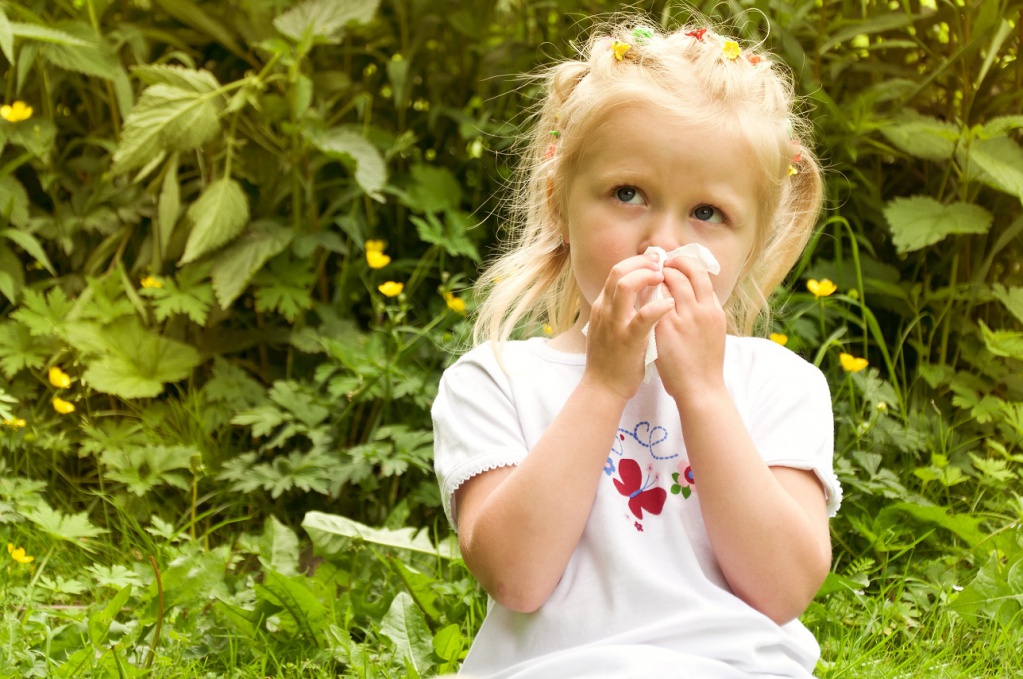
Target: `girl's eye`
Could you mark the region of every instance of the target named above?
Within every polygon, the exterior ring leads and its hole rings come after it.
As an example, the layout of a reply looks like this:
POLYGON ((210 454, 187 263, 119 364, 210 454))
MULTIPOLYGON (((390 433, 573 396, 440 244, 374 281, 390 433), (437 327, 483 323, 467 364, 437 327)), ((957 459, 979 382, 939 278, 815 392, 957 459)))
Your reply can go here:
POLYGON ((642 200, 642 196, 637 188, 630 186, 623 186, 616 188, 614 194, 616 199, 625 203, 636 204, 640 204, 642 200))
POLYGON ((696 219, 712 223, 724 223, 724 216, 720 210, 710 205, 701 205, 693 210, 692 215, 696 219))

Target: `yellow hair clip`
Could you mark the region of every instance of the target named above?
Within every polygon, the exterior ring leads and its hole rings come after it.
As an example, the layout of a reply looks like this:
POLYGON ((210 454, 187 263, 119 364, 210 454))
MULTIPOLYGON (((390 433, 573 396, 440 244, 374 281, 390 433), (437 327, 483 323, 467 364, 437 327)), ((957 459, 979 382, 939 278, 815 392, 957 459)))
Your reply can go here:
POLYGON ((611 46, 614 56, 617 61, 622 61, 627 53, 632 47, 630 44, 620 42, 615 39, 611 46))
POLYGON ((723 45, 722 50, 723 57, 733 61, 739 57, 741 53, 741 50, 737 42, 730 40, 726 40, 723 45))

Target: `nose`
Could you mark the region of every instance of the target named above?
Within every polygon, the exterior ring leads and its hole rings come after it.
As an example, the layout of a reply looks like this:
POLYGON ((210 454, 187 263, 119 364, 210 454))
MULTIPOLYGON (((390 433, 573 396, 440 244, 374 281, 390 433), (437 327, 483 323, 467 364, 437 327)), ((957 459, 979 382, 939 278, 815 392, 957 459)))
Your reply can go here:
POLYGON ((689 242, 685 232, 687 220, 677 215, 666 212, 651 215, 641 252, 651 246, 659 246, 668 252, 689 242))

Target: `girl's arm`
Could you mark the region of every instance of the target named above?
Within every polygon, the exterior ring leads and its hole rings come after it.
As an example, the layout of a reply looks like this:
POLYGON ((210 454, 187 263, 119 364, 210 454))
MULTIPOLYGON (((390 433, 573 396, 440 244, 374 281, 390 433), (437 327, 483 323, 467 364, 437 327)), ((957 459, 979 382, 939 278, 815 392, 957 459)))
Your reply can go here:
POLYGON ((680 259, 665 267, 665 283, 675 301, 675 311, 666 315, 657 330, 659 352, 658 369, 667 390, 677 403, 690 463, 697 481, 701 508, 707 533, 726 579, 737 596, 778 623, 786 623, 805 611, 830 569, 831 551, 824 491, 812 472, 782 467, 768 467, 760 455, 724 383, 723 369, 726 320, 708 275, 680 259))
POLYGON ((664 279, 648 256, 632 257, 613 268, 602 291, 590 310, 587 343, 587 362, 582 379, 552 423, 518 467, 504 467, 475 476, 456 490, 457 523, 462 554, 469 568, 490 595, 503 606, 519 612, 533 612, 545 602, 559 582, 586 525, 607 456, 625 405, 638 389, 644 373, 643 360, 647 337, 655 322, 673 305, 670 300, 648 305, 635 312, 636 295, 643 287, 660 283, 664 279))

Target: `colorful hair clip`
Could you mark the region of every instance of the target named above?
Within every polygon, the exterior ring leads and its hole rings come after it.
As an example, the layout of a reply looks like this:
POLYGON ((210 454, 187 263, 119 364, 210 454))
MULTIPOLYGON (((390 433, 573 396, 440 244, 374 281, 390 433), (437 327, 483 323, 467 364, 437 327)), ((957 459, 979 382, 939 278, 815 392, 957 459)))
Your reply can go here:
POLYGON ((788 176, 791 177, 791 176, 799 174, 798 170, 792 165, 789 165, 788 172, 788 176))
POLYGON ((697 40, 702 42, 704 36, 707 32, 708 29, 704 28, 696 30, 685 33, 686 36, 694 38, 697 40))
POLYGON ((631 48, 631 44, 624 43, 614 40, 611 46, 614 56, 617 61, 622 61, 627 53, 631 48))
POLYGON ((546 160, 551 160, 555 156, 557 148, 555 143, 550 143, 546 149, 544 156, 546 160))
POLYGON ((762 62, 763 58, 755 54, 747 53, 746 57, 748 61, 751 65, 756 65, 762 62))
POLYGON ((550 132, 551 136, 555 138, 556 139, 560 137, 560 132, 557 130, 551 130, 550 132))
POLYGON ((643 27, 637 27, 632 30, 632 35, 637 44, 644 44, 645 41, 653 38, 653 33, 650 29, 643 27))
POLYGON ((722 51, 723 56, 728 59, 733 61, 741 55, 741 50, 737 42, 731 40, 727 40, 723 42, 722 51))

